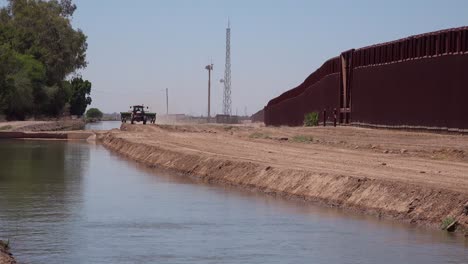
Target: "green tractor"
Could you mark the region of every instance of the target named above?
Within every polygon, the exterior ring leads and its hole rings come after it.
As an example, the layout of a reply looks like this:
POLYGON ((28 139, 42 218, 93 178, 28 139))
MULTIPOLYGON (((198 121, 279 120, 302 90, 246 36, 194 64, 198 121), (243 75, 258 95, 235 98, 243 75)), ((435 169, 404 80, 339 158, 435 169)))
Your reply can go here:
MULTIPOLYGON (((122 123, 126 123, 128 119, 132 122, 130 123, 133 124, 136 122, 143 122, 144 125, 148 122, 154 124, 156 120, 156 113, 145 112, 145 107, 142 105, 133 105, 135 106, 130 106, 130 111, 128 112, 121 112, 121 119, 122 123)), ((146 107, 147 110, 150 107, 146 107)))

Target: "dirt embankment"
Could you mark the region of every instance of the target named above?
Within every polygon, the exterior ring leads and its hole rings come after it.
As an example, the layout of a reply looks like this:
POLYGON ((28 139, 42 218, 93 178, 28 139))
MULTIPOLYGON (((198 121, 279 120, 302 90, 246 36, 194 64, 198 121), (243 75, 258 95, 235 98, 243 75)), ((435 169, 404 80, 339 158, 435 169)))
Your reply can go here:
POLYGON ((0 240, 0 264, 15 264, 17 263, 14 258, 12 254, 10 253, 9 248, 7 244, 0 240))
POLYGON ((83 131, 85 124, 83 120, 64 120, 62 121, 27 121, 5 122, 0 122, 0 139, 50 139, 57 140, 55 139, 66 140, 94 140, 95 136, 94 132, 90 131, 83 131))
POLYGON ((4 122, 0 122, 0 131, 19 132, 32 132, 55 131, 63 131, 80 130, 84 129, 85 125, 84 121, 80 119, 70 120, 46 121, 20 121, 4 122))
POLYGON ((468 140, 463 136, 367 129, 350 127, 328 128, 273 128, 242 126, 212 126, 208 125, 166 126, 148 126, 123 124, 121 131, 112 131, 98 134, 98 139, 107 147, 130 158, 148 165, 176 171, 200 178, 208 182, 222 183, 265 192, 270 194, 302 199, 330 206, 334 206, 421 225, 439 228, 443 220, 456 219, 459 231, 468 229, 468 166, 464 154, 468 149, 468 140))

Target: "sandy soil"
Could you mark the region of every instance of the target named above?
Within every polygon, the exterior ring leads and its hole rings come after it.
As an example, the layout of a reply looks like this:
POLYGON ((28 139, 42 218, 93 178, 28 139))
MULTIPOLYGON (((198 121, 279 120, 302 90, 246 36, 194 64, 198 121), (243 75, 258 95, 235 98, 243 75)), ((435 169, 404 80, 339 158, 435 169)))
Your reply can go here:
POLYGON ((462 229, 468 226, 468 213, 465 205, 468 201, 468 140, 466 136, 346 127, 291 128, 287 127, 273 128, 256 125, 248 126, 196 125, 132 125, 124 124, 121 131, 114 130, 98 136, 105 145, 112 149, 148 165, 161 167, 200 177, 213 182, 221 182, 272 193, 314 201, 329 205, 358 210, 368 213, 395 218, 418 224, 438 227, 442 220, 450 216, 457 219, 462 229))
POLYGON ((15 264, 16 262, 15 260, 2 240, 1 242, 0 240, 0 264, 15 264))
POLYGON ((0 131, 19 131, 23 132, 26 131, 33 131, 37 132, 42 131, 58 131, 75 130, 79 130, 83 129, 85 125, 84 121, 80 120, 61 120, 57 121, 20 121, 4 122, 0 122, 0 131))

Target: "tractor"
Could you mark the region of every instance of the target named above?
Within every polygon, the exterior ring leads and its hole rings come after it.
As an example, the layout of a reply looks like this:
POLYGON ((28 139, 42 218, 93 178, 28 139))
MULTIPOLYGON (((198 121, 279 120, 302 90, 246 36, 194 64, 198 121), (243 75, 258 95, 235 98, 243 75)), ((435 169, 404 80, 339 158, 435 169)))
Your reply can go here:
MULTIPOLYGON (((122 123, 126 123, 128 119, 132 122, 130 123, 133 124, 136 122, 143 122, 143 124, 146 124, 149 120, 149 122, 154 124, 156 120, 156 113, 145 112, 145 107, 142 105, 133 105, 135 106, 130 106, 130 111, 128 112, 121 112, 121 119, 122 123)), ((150 107, 146 107, 147 110, 150 107)))

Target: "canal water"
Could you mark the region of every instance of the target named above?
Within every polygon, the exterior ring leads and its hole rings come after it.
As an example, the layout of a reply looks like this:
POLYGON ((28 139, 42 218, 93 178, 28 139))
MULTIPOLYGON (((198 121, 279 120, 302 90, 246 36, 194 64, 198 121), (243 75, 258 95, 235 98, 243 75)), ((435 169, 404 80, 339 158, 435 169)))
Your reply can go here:
POLYGON ((149 169, 111 153, 102 146, 76 142, 4 140, 0 142, 0 238, 9 240, 15 255, 20 263, 220 263, 425 263, 468 263, 468 246, 464 237, 356 215, 335 209, 324 208, 226 187, 198 183, 185 177, 167 174, 149 169))
POLYGON ((116 128, 120 128, 121 124, 121 121, 98 121, 100 122, 87 123, 85 126, 85 130, 108 130, 116 128))

